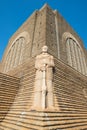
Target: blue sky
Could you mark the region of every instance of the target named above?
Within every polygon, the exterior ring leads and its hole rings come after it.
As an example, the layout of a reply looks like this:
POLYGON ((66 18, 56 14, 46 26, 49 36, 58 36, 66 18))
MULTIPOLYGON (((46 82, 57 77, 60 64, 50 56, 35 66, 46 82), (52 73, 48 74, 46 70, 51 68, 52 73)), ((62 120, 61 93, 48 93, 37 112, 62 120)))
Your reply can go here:
POLYGON ((87 48, 87 0, 1 0, 0 3, 0 61, 1 59, 3 54, 6 47, 8 43, 8 41, 13 34, 21 25, 36 9, 40 9, 45 3, 48 3, 53 9, 57 9, 60 13, 73 28, 78 34, 80 36, 84 43, 85 48, 87 48))

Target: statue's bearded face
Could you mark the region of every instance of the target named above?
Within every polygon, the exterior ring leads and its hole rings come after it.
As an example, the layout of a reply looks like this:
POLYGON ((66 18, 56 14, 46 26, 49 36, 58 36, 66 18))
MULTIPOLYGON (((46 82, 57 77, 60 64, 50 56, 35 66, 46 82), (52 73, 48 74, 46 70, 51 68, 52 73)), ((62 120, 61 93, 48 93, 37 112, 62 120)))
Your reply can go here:
POLYGON ((42 48, 42 52, 46 53, 48 51, 48 47, 47 46, 43 46, 42 48))

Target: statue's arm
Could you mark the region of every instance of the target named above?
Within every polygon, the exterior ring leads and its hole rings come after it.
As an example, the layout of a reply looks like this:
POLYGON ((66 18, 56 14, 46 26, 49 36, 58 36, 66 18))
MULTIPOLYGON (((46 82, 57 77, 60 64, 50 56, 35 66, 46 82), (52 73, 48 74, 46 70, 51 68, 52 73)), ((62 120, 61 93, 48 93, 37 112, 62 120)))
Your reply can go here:
POLYGON ((35 67, 37 70, 41 71, 45 70, 45 67, 41 60, 41 56, 37 56, 36 58, 35 67))
POLYGON ((54 59, 52 55, 51 57, 50 66, 53 67, 55 66, 54 61, 54 59))
POLYGON ((53 68, 55 66, 54 62, 54 58, 52 56, 52 62, 53 68))

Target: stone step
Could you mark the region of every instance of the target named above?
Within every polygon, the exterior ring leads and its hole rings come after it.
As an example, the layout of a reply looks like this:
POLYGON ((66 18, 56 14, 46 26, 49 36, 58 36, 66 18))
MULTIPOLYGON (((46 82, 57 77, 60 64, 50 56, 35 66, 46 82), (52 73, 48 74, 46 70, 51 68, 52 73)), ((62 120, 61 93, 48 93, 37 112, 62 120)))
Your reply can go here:
MULTIPOLYGON (((79 126, 79 128, 83 126, 84 128, 87 127, 87 118, 84 119, 84 118, 73 119, 72 116, 70 120, 70 117, 68 117, 64 118, 66 117, 59 118, 61 117, 56 117, 56 120, 53 112, 53 117, 54 115, 53 119, 49 114, 49 118, 47 114, 48 113, 40 113, 38 112, 38 113, 32 113, 29 116, 30 112, 29 114, 24 116, 23 119, 17 118, 15 114, 15 117, 9 117, 8 115, 8 119, 7 117, 2 124, 4 126, 9 127, 10 124, 10 127, 16 128, 17 127, 20 126, 20 128, 24 128, 29 126, 29 129, 31 124, 32 128, 35 128, 33 127, 37 128, 36 126, 40 127, 39 126, 46 128, 55 129, 53 128, 62 129, 68 129, 70 126, 70 128, 74 127, 73 128, 77 126, 77 129, 79 126), (34 115, 32 115, 33 114, 37 115, 37 116, 34 117, 34 115), (38 114, 39 113, 39 118, 38 115, 38 114), (15 123, 16 125, 16 126, 14 125, 15 123), (17 123, 18 120, 18 125, 17 123)), ((21 130, 19 129, 17 128, 18 130, 21 130)), ((63 114, 62 116, 64 116, 63 114)))

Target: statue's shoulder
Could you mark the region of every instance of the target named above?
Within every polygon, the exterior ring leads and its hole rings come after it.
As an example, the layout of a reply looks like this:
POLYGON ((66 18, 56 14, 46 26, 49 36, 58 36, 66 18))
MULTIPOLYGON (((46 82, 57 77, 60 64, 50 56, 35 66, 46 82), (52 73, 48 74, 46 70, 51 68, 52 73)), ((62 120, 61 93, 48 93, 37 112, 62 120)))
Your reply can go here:
POLYGON ((51 55, 50 54, 51 59, 53 59, 55 58, 51 55))
POLYGON ((37 54, 36 59, 40 59, 42 56, 42 54, 39 55, 38 56, 37 54))

